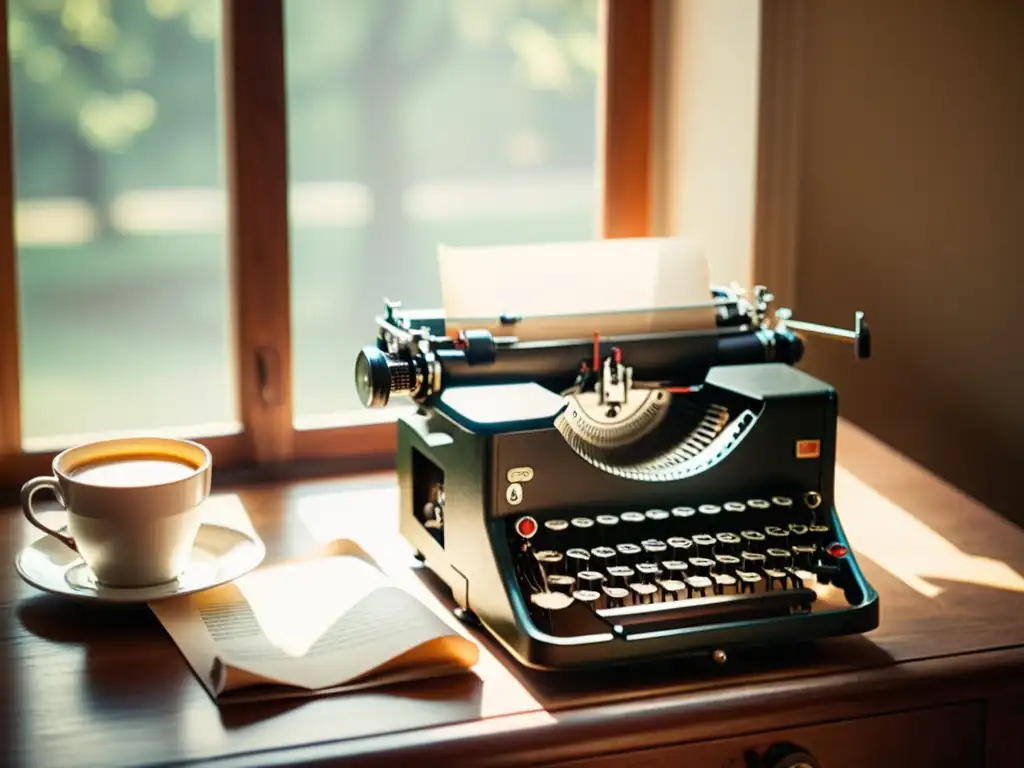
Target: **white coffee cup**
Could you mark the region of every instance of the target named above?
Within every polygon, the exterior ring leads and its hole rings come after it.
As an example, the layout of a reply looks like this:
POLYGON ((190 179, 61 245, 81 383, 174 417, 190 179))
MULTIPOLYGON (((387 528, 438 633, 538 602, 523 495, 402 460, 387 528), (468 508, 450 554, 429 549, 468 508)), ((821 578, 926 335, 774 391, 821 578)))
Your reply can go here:
POLYGON ((98 583, 108 587, 140 588, 169 582, 180 576, 185 569, 201 523, 200 504, 209 496, 212 476, 212 457, 207 448, 195 442, 166 438, 146 437, 103 440, 73 447, 54 457, 51 476, 30 479, 21 489, 22 510, 30 523, 78 552, 98 583), (67 512, 67 532, 46 527, 39 521, 33 508, 33 496, 43 488, 51 489, 67 512))

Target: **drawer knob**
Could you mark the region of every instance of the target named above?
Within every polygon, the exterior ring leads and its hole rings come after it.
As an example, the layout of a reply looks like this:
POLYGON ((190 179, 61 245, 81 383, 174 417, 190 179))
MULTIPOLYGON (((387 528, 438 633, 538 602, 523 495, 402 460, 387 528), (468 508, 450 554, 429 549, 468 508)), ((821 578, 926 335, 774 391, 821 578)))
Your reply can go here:
POLYGON ((789 743, 779 743, 770 747, 761 758, 760 768, 822 768, 817 760, 805 749, 797 745, 789 743))

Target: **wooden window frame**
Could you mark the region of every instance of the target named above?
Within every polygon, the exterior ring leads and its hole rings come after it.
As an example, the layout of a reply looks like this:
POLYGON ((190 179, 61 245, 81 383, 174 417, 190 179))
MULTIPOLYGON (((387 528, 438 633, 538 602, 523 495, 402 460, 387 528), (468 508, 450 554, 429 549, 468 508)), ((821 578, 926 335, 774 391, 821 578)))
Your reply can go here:
MULTIPOLYGON (((223 78, 228 181, 230 254, 242 432, 223 436, 192 436, 213 452, 218 484, 285 476, 362 471, 393 466, 396 437, 395 421, 382 411, 384 422, 303 430, 293 427, 288 198, 288 163, 284 20, 284 0, 223 0, 223 78)), ((601 186, 599 237, 636 237, 651 234, 652 56, 656 0, 601 0, 600 32, 605 46, 598 101, 600 148, 597 165, 601 186)), ((25 452, 21 445, 17 253, 14 226, 14 156, 9 55, 0 65, 0 194, 9 201, 0 208, 0 494, 11 495, 31 476, 49 473, 55 451, 25 452)), ((7 40, 7 1, 3 0, 0 35, 7 40)))

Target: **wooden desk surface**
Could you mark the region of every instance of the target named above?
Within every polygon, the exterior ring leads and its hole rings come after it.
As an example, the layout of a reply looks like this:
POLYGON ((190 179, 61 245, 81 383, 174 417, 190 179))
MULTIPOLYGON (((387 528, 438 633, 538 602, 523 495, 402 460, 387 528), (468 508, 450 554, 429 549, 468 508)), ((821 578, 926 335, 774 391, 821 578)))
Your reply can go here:
MULTIPOLYGON (((701 662, 659 662, 616 672, 548 675, 523 671, 484 638, 477 676, 400 687, 387 691, 313 699, 299 704, 215 706, 146 607, 98 608, 43 595, 21 582, 11 564, 0 568, 0 754, 16 765, 138 765, 213 760, 219 765, 297 765, 342 758, 404 765, 416 760, 503 765, 568 760, 607 752, 688 742, 1024 691, 1024 533, 850 425, 840 427, 838 486, 841 517, 867 576, 881 594, 882 627, 869 635, 749 654, 720 669, 701 662)), ((303 552, 332 537, 358 538, 396 576, 444 611, 445 601, 428 588, 429 576, 408 569, 409 551, 395 534, 397 493, 390 474, 343 480, 318 481, 285 488, 257 487, 215 497, 208 506, 211 518, 252 524, 268 545, 268 562, 303 552)), ((18 550, 38 536, 17 510, 0 511, 0 558, 10 564, 18 550)))

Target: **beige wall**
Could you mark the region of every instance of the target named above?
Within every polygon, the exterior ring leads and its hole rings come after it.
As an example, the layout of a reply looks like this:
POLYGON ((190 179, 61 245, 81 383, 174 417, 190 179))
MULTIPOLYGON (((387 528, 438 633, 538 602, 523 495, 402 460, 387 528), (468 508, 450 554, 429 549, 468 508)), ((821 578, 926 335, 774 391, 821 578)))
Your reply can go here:
POLYGON ((753 238, 758 98, 758 66, 760 31, 760 3, 756 0, 660 0, 656 6, 655 161, 653 176, 656 187, 653 228, 656 233, 693 237, 703 245, 709 261, 712 281, 728 284, 734 280, 749 286, 753 238))
POLYGON ((796 313, 805 319, 848 325, 854 308, 864 308, 874 330, 875 360, 855 364, 847 345, 812 344, 805 367, 839 386, 841 412, 991 506, 1024 523, 1024 303, 1024 3, 1013 0, 812 0, 806 3, 801 131, 796 313))

